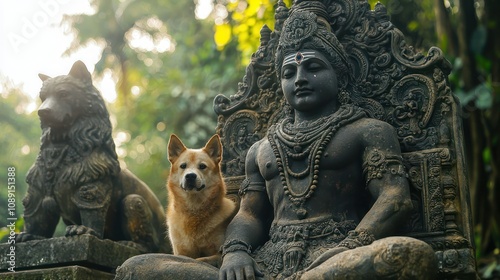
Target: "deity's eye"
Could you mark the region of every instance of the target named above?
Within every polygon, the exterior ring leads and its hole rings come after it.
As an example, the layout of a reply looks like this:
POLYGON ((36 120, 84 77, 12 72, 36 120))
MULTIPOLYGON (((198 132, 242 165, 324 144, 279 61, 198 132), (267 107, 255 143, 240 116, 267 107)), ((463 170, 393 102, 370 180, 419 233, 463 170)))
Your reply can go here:
POLYGON ((186 163, 182 163, 180 166, 181 169, 185 169, 187 166, 187 164, 186 163))
POLYGON ((200 163, 199 165, 199 169, 202 170, 206 169, 207 167, 207 165, 203 163, 200 163))
POLYGON ((288 79, 292 77, 295 73, 295 70, 291 67, 287 67, 283 69, 282 73, 282 77, 286 79, 288 79))
POLYGON ((310 71, 317 71, 321 70, 325 68, 323 64, 318 62, 312 62, 307 65, 307 69, 310 71))

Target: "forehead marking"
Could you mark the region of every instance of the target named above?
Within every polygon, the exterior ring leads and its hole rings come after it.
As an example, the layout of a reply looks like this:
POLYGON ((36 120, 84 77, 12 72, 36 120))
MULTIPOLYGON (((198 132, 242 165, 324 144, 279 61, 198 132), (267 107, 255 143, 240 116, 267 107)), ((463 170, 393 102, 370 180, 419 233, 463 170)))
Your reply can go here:
POLYGON ((283 61, 283 65, 285 65, 290 64, 295 62, 299 66, 302 62, 315 57, 315 53, 314 51, 310 51, 302 52, 298 51, 297 53, 286 56, 283 61))

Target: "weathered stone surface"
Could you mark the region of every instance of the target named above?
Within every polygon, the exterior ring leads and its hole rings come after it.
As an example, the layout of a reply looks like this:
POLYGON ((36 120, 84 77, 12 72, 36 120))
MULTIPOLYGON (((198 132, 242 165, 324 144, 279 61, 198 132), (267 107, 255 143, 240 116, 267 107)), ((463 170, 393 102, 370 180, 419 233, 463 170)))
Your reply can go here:
POLYGON ((391 237, 375 241, 371 246, 364 246, 348 251, 339 254, 331 258, 318 267, 304 273, 300 279, 305 280, 334 279, 338 280, 357 279, 417 279, 426 280, 437 279, 438 263, 437 259, 431 247, 424 242, 416 239, 405 237, 391 237))
POLYGON ((37 280, 41 279, 48 280, 69 280, 73 279, 84 280, 93 280, 98 279, 102 280, 113 279, 114 275, 113 274, 104 272, 97 270, 79 266, 70 266, 68 267, 50 268, 44 269, 40 269, 18 272, 12 272, 8 273, 0 274, 0 279, 11 280, 37 280))
POLYGON ((176 256, 165 254, 146 254, 142 255, 136 256, 126 261, 122 266, 118 267, 115 280, 149 279, 162 280, 162 279, 189 280, 211 280, 218 279, 218 269, 208 264, 183 256, 176 256))
MULTIPOLYGON (((81 236, 69 237, 60 237, 48 239, 30 241, 16 244, 15 257, 15 271, 45 267, 65 266, 77 264, 83 266, 90 267, 109 272, 111 272, 128 258, 140 254, 139 250, 110 240, 103 240, 91 235, 86 234, 81 236)), ((9 260, 7 255, 11 245, 7 244, 0 244, 0 272, 6 272, 10 265, 6 262, 9 260)))

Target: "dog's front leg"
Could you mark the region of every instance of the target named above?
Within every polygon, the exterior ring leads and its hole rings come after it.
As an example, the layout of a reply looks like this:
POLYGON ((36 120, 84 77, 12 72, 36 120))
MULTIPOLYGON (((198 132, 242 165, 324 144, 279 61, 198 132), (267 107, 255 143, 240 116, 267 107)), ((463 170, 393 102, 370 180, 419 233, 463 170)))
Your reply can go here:
POLYGON ((72 200, 79 210, 81 219, 81 225, 71 225, 66 228, 66 236, 69 236, 85 234, 91 234, 103 239, 107 212, 110 204, 112 192, 112 185, 109 179, 103 181, 98 181, 79 187, 72 197, 72 200))

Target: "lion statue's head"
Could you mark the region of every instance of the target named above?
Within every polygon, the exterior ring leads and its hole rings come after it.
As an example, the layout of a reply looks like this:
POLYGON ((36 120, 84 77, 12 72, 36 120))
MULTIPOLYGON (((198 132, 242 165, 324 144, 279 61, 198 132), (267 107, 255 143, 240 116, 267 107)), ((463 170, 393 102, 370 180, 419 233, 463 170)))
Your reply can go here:
MULTIPOLYGON (((67 75, 63 75, 52 78, 43 74, 39 75, 43 83, 40 93, 41 104, 38 110, 42 131, 40 152, 35 163, 28 173, 26 180, 30 186, 26 204, 37 203, 32 200, 40 200, 40 196, 45 196, 42 200, 46 200, 43 204, 50 203, 51 190, 57 182, 65 181, 73 185, 79 185, 85 182, 99 179, 105 176, 114 176, 121 172, 112 136, 112 127, 104 101, 98 90, 93 86, 91 75, 82 61, 76 61, 67 75)), ((34 210, 41 205, 28 207, 34 210)))
POLYGON ((41 142, 42 146, 48 143, 58 143, 66 141, 74 147, 78 149, 79 154, 83 155, 104 144, 109 150, 112 156, 116 158, 115 149, 111 136, 112 129, 107 110, 104 101, 99 92, 92 84, 91 75, 82 61, 76 61, 68 75, 64 75, 51 78, 42 74, 39 75, 43 82, 43 85, 40 92, 40 98, 42 102, 38 110, 38 114, 40 118, 42 130, 42 137, 41 142))

